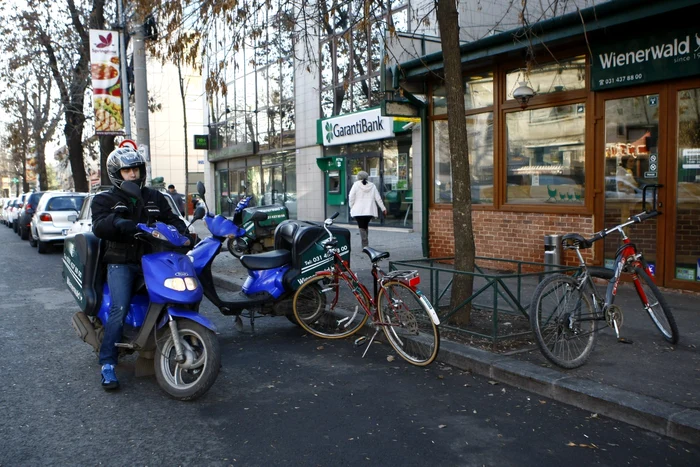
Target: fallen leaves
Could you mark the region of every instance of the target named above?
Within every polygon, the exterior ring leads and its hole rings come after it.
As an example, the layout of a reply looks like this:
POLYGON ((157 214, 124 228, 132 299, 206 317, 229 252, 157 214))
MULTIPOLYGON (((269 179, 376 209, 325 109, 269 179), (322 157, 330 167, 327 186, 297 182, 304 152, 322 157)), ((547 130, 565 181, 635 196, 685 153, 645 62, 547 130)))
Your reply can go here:
POLYGON ((599 449, 597 448, 599 447, 592 443, 590 444, 585 444, 581 443, 577 444, 577 443, 570 442, 566 444, 569 447, 579 447, 591 449, 599 449))

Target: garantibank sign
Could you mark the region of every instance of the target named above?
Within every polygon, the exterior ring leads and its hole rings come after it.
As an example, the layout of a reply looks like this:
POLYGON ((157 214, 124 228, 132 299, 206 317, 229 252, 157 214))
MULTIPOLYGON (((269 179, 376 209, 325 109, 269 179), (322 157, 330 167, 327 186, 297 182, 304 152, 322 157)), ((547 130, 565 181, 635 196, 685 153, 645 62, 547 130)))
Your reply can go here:
POLYGON ((591 71, 591 89, 596 91, 663 80, 692 76, 700 74, 700 26, 698 29, 661 32, 629 40, 618 41, 607 45, 594 47, 591 71))
POLYGON ((318 130, 318 141, 325 146, 330 146, 367 141, 394 137, 393 117, 385 117, 381 115, 381 110, 377 108, 323 120, 319 120, 318 130))

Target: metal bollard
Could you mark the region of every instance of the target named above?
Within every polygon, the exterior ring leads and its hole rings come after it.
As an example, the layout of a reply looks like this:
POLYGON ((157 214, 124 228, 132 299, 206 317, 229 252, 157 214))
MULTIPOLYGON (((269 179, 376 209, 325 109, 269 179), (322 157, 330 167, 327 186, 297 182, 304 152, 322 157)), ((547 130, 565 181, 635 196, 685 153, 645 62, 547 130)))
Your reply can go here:
MULTIPOLYGON (((553 235, 544 235, 544 265, 562 265, 562 252, 561 235, 553 234, 553 235)), ((550 271, 559 269, 545 266, 545 271, 550 271)))

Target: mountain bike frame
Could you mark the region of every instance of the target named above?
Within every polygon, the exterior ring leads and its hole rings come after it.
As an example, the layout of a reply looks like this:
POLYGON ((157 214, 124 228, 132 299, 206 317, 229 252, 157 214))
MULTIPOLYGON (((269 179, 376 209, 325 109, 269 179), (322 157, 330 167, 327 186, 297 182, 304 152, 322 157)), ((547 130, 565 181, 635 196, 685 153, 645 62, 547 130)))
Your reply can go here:
POLYGON ((630 274, 636 291, 647 309, 649 300, 635 271, 637 267, 642 268, 653 281, 654 276, 649 265, 644 259, 642 254, 624 231, 624 228, 659 215, 657 208, 657 189, 663 186, 658 184, 643 186, 642 212, 632 216, 625 222, 616 226, 601 230, 593 235, 589 240, 577 234, 567 234, 562 237, 563 249, 573 249, 579 260, 579 265, 583 271, 578 279, 581 288, 589 285, 595 312, 595 316, 589 318, 581 317, 580 321, 591 320, 606 320, 608 325, 614 329, 617 337, 621 341, 618 323, 619 311, 613 308, 613 304, 623 273, 630 274), (580 250, 590 248, 594 242, 604 238, 614 232, 618 232, 623 243, 617 250, 613 269, 587 266, 580 250), (597 293, 592 277, 609 280, 603 303, 597 293), (647 191, 653 191, 651 210, 647 210, 647 191))

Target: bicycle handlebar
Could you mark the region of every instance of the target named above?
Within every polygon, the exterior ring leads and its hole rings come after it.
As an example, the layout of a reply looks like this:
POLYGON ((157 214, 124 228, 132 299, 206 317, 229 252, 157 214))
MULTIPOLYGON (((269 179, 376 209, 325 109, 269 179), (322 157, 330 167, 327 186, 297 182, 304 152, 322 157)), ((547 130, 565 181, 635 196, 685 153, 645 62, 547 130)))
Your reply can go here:
POLYGON ((564 236, 564 241, 569 241, 574 245, 580 248, 590 248, 593 243, 605 237, 611 233, 617 231, 621 232, 624 227, 637 223, 640 223, 646 220, 661 214, 657 209, 658 205, 657 198, 657 190, 664 186, 660 184, 650 184, 642 186, 642 204, 643 212, 632 215, 623 223, 616 226, 605 229, 595 233, 591 237, 586 239, 577 234, 569 234, 564 236), (647 210, 647 191, 653 191, 651 202, 651 210, 647 210))

